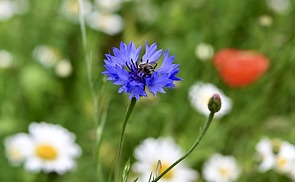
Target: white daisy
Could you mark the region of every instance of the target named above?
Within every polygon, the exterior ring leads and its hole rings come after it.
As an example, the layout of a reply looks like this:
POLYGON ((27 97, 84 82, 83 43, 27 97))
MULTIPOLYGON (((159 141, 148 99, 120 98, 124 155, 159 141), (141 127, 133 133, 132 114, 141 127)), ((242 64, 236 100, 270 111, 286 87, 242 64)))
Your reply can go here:
POLYGON ((197 45, 195 49, 195 53, 196 57, 200 59, 201 61, 205 61, 211 59, 214 53, 214 49, 213 49, 212 45, 205 43, 201 43, 197 45))
POLYGON ((101 31, 109 35, 113 35, 117 34, 122 31, 124 23, 123 24, 123 20, 120 15, 108 13, 104 12, 94 11, 86 18, 86 23, 92 28, 96 30, 101 31))
POLYGON ((64 173, 73 169, 76 167, 76 163, 75 159, 81 155, 81 150, 79 146, 75 142, 75 135, 66 129, 59 125, 50 124, 43 122, 41 123, 31 123, 29 127, 29 134, 31 135, 33 144, 33 153, 28 158, 25 162, 25 169, 36 172, 43 171, 46 173, 55 172, 59 174, 64 174, 64 173))
POLYGON ((13 61, 13 57, 11 53, 5 50, 0 50, 0 68, 8 68, 12 65, 13 61))
POLYGON ((215 118, 219 118, 230 112, 230 111, 232 107, 232 103, 231 99, 224 95, 222 91, 218 89, 215 85, 209 83, 197 82, 196 83, 192 85, 189 89, 189 100, 193 108, 194 108, 199 112, 207 116, 208 116, 210 112, 208 108, 208 103, 213 94, 217 93, 220 95, 222 104, 219 112, 215 113, 215 118))
POLYGON ((273 152, 273 150, 272 141, 269 139, 265 137, 264 137, 257 143, 256 148, 257 153, 258 151, 259 159, 261 162, 258 168, 258 169, 260 172, 264 172, 273 168, 275 164, 275 156, 273 152))
POLYGON ((5 152, 6 156, 11 164, 11 165, 16 166, 18 166, 24 162, 29 155, 31 155, 32 151, 32 143, 31 139, 29 135, 24 133, 20 133, 12 136, 10 136, 4 139, 5 152))
POLYGON ((231 156, 224 156, 220 154, 215 154, 204 164, 203 175, 203 176, 206 181, 213 182, 230 182, 234 181, 239 177, 240 173, 240 169, 238 166, 235 158, 231 156))
MULTIPOLYGON (((160 139, 147 138, 136 148, 134 154, 137 161, 132 167, 132 169, 135 173, 139 175, 139 181, 145 182, 148 181, 152 172, 154 178, 157 173, 158 160, 161 164, 159 169, 158 167, 158 173, 160 174, 179 158, 182 157, 183 153, 179 146, 170 138, 158 138, 160 139)), ((193 181, 197 179, 198 175, 196 171, 187 167, 182 161, 160 179, 160 182, 189 182, 193 181)))
POLYGON ((295 166, 295 146, 291 144, 290 143, 285 141, 281 141, 279 151, 276 158, 275 168, 278 172, 285 173, 291 173, 295 166))

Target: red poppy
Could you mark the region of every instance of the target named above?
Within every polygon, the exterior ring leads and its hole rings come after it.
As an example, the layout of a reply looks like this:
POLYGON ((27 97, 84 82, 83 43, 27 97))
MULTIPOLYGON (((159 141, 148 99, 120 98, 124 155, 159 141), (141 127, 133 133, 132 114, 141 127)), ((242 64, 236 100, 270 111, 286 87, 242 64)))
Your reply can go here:
POLYGON ((269 62, 267 57, 255 51, 249 50, 225 49, 223 49, 215 54, 214 59, 213 57, 215 67, 216 67, 223 81, 228 85, 232 87, 242 87, 247 86, 253 83, 260 78, 267 69, 269 65, 269 62))

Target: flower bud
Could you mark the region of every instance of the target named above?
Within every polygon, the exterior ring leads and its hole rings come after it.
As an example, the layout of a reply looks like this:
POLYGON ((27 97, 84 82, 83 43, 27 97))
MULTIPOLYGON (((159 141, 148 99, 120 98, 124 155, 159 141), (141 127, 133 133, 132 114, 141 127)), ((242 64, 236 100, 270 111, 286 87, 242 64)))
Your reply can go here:
POLYGON ((210 99, 208 105, 208 107, 210 111, 215 113, 219 111, 221 107, 221 99, 219 94, 215 93, 210 99))

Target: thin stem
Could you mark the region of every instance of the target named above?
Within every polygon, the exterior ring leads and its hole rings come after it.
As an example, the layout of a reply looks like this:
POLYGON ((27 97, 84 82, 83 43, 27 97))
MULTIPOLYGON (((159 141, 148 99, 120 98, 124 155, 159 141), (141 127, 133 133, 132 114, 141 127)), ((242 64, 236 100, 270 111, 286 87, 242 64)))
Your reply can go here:
POLYGON ((100 158, 100 146, 101 146, 104 128, 106 121, 107 115, 107 111, 109 103, 109 101, 108 99, 106 103, 106 107, 102 112, 102 116, 101 114, 100 122, 97 128, 96 129, 96 144, 95 151, 97 167, 98 176, 97 174, 98 180, 99 181, 105 181, 104 178, 104 176, 102 174, 103 172, 101 163, 100 158))
POLYGON ((115 171, 114 182, 117 182, 117 180, 119 176, 120 164, 121 162, 122 152, 124 140, 125 131, 128 120, 135 106, 136 102, 136 98, 133 97, 131 100, 130 104, 128 108, 123 122, 121 134, 120 138, 119 147, 117 155, 116 166, 115 171))
POLYGON ((82 37, 83 51, 85 55, 85 60, 87 71, 87 75, 89 87, 90 87, 91 95, 93 99, 94 115, 95 124, 97 124, 98 119, 97 118, 97 114, 98 116, 97 110, 98 106, 97 99, 94 88, 94 83, 92 73, 92 60, 88 54, 87 53, 87 40, 86 27, 83 14, 84 14, 83 9, 83 1, 81 0, 79 0, 79 17, 81 32, 82 37))
MULTIPOLYGON (((79 19, 81 31, 82 40, 83 52, 84 52, 85 60, 87 71, 88 84, 89 84, 91 95, 93 103, 94 119, 94 126, 96 130, 95 156, 96 166, 99 173, 101 172, 101 165, 100 163, 98 154, 101 141, 101 137, 105 122, 106 118, 106 109, 102 116, 101 121, 99 121, 98 116, 98 99, 96 93, 95 94, 94 82, 92 74, 92 61, 91 54, 88 54, 87 48, 88 46, 87 38, 85 21, 84 18, 84 14, 83 9, 84 11, 83 4, 83 0, 78 0, 79 8, 79 19)), ((102 179, 102 174, 99 174, 97 178, 102 179)))
POLYGON ((84 11, 83 4, 83 0, 80 0, 78 1, 79 5, 79 19, 80 25, 82 36, 82 43, 84 48, 87 47, 87 43, 86 28, 84 18, 84 13, 83 9, 84 11))
POLYGON ((209 115, 207 122, 206 121, 205 126, 202 130, 201 133, 195 142, 192 146, 186 153, 185 155, 180 158, 171 165, 163 172, 152 181, 152 182, 156 182, 172 169, 174 167, 188 156, 192 153, 195 148, 197 147, 207 131, 214 117, 214 112, 211 112, 209 115))

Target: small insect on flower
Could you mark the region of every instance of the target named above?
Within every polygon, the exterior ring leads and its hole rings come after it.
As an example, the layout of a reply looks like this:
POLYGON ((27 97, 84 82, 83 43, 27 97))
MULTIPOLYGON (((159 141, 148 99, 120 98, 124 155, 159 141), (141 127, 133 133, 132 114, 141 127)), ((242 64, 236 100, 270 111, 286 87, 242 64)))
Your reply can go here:
POLYGON ((154 63, 154 67, 153 65, 148 63, 148 59, 146 63, 142 62, 142 61, 141 59, 141 63, 138 64, 138 71, 144 73, 144 75, 149 76, 153 75, 151 74, 154 73, 156 66, 157 68, 157 63, 154 63))
POLYGON ((179 64, 173 64, 175 56, 169 56, 169 51, 157 50, 157 44, 155 43, 149 46, 146 42, 146 48, 145 53, 140 60, 139 57, 141 50, 141 46, 138 48, 136 48, 134 43, 132 42, 127 45, 123 42, 120 43, 120 48, 113 48, 114 55, 106 54, 105 65, 106 71, 101 73, 109 77, 106 79, 113 81, 114 85, 119 85, 121 86, 118 92, 130 93, 129 99, 136 98, 137 101, 141 97, 147 97, 146 89, 147 87, 148 91, 156 96, 157 92, 166 93, 163 88, 175 88, 174 81, 178 81, 183 80, 176 76, 179 71, 179 64), (157 62, 163 54, 163 62, 161 66, 157 69, 157 62))

